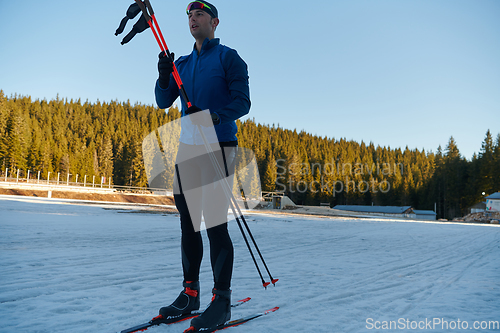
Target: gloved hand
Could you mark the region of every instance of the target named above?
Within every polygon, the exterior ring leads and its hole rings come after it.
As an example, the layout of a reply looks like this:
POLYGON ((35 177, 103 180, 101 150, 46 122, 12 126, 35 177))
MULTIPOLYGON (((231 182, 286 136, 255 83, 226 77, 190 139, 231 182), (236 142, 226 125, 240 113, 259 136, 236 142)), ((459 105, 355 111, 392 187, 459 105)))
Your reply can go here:
MULTIPOLYGON (((173 63, 171 59, 162 51, 159 55, 158 67, 159 77, 159 84, 162 89, 164 89, 168 88, 170 81, 170 76, 173 72, 173 63)), ((171 53, 172 57, 172 59, 175 59, 174 53, 171 53)))
POLYGON ((219 116, 215 113, 208 114, 207 112, 199 112, 203 110, 194 105, 192 106, 186 110, 186 115, 191 115, 190 119, 194 126, 195 125, 200 125, 206 127, 208 127, 220 124, 220 120, 219 116))

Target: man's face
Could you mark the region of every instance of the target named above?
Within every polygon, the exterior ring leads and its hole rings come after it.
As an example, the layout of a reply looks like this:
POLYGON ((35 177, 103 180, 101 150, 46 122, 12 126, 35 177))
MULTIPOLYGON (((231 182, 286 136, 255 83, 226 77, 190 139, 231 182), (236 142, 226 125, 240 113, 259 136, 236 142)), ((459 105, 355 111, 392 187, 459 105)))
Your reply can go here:
POLYGON ((189 12, 189 23, 190 31, 194 38, 198 40, 198 39, 202 39, 209 38, 213 35, 216 24, 216 18, 214 19, 206 12, 200 9, 196 9, 189 12))

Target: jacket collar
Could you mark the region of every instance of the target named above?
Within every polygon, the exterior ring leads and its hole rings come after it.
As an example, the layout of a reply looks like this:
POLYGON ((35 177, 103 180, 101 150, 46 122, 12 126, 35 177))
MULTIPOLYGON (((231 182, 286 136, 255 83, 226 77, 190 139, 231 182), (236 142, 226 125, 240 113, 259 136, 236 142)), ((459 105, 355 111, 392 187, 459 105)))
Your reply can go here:
MULTIPOLYGON (((218 38, 211 39, 206 38, 203 43, 201 51, 206 51, 213 48, 214 47, 219 45, 220 43, 220 39, 218 38)), ((196 44, 194 42, 193 51, 197 53, 196 44)))

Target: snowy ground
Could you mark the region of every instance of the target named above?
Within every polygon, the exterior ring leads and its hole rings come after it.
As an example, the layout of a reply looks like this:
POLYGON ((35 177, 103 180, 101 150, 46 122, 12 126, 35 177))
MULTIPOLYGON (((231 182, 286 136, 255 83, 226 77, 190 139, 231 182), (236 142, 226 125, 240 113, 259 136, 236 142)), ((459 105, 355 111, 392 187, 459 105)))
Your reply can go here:
MULTIPOLYGON (((492 329, 473 329, 474 321, 479 321, 476 327, 500 320, 500 228, 493 226, 426 223, 381 220, 324 218, 290 215, 250 214, 247 219, 274 276, 280 279, 276 287, 263 288, 236 224, 230 223, 236 254, 233 288, 233 300, 251 296, 251 302, 233 311, 233 318, 280 305, 279 311, 239 327, 231 328, 226 332, 381 332, 383 324, 398 324, 399 332, 415 331, 417 325, 429 332, 456 332, 467 323, 469 331, 487 332, 500 331, 492 329), (437 319, 447 322, 449 329, 437 319)), ((0 332, 115 332, 148 320, 178 295, 182 283, 179 246, 179 223, 176 215, 133 213, 90 205, 47 204, 48 200, 41 200, 0 196, 0 332)), ((211 272, 207 248, 201 275, 202 305, 209 302, 211 286, 211 272)), ((150 333, 182 332, 189 323, 151 328, 150 333)))

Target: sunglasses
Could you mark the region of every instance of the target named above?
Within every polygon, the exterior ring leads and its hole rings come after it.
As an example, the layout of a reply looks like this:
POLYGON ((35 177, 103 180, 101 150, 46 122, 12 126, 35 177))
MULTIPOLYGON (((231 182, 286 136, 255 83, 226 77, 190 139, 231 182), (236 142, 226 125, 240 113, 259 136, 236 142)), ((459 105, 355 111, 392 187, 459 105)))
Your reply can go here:
POLYGON ((206 8, 207 9, 211 12, 212 12, 212 8, 209 6, 201 2, 197 1, 192 1, 194 2, 189 3, 186 11, 188 15, 190 11, 196 9, 202 9, 206 8))

